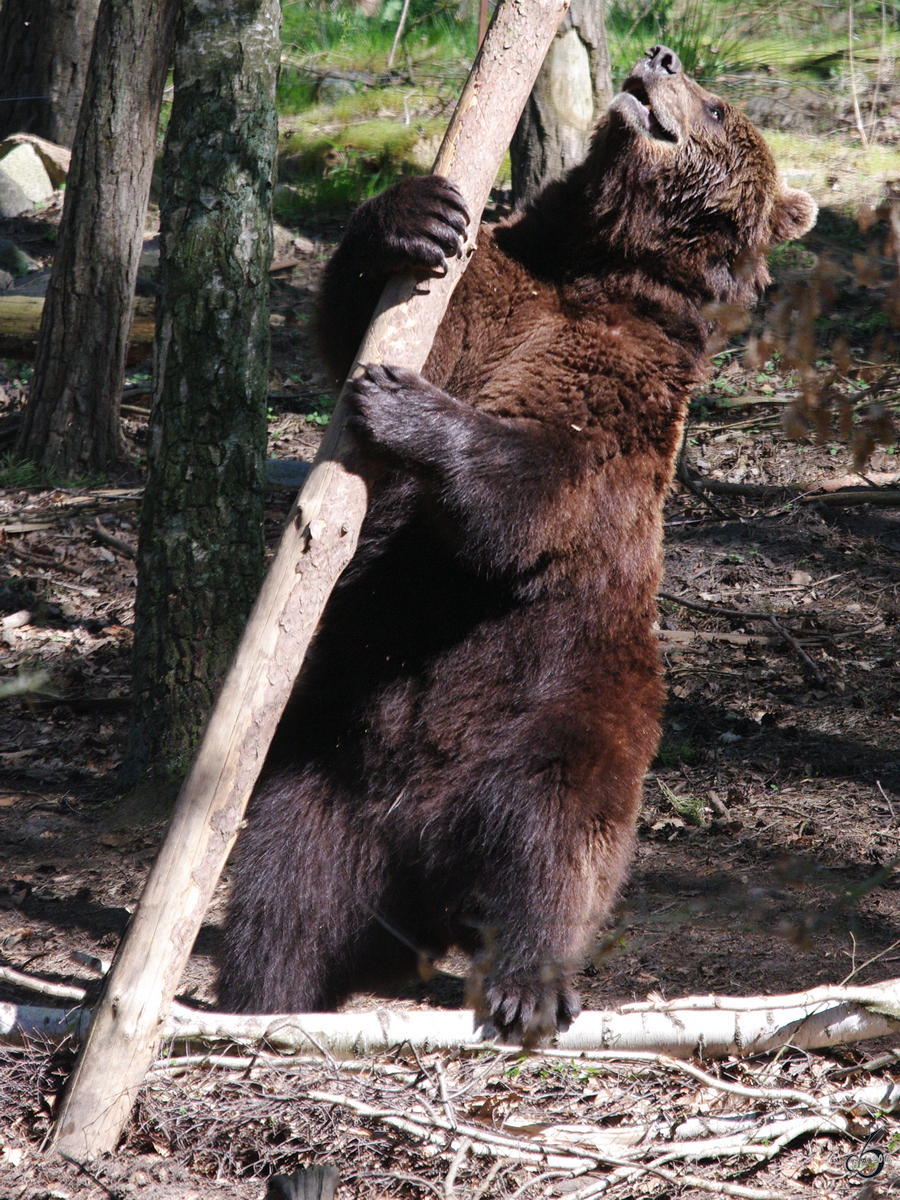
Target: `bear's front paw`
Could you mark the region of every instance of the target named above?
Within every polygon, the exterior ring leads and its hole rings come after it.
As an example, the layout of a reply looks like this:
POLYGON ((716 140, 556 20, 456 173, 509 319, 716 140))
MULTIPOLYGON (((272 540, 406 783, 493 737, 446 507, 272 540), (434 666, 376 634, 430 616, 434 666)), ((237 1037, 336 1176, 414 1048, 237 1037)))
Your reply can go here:
POLYGON ((537 974, 522 972, 486 976, 480 983, 473 998, 477 1018, 482 1022, 493 1024, 504 1039, 521 1040, 524 1045, 531 1045, 568 1029, 581 1010, 580 1001, 565 971, 550 968, 537 974))
POLYGON ((346 396, 349 414, 346 424, 363 443, 396 456, 426 462, 430 461, 440 439, 439 426, 442 415, 451 413, 456 406, 456 401, 414 372, 401 368, 367 365, 360 376, 350 383, 346 396))
POLYGON ((448 259, 461 255, 470 218, 464 199, 456 185, 441 176, 413 176, 400 181, 361 207, 355 220, 372 265, 388 273, 408 270, 442 274, 446 272, 448 259))

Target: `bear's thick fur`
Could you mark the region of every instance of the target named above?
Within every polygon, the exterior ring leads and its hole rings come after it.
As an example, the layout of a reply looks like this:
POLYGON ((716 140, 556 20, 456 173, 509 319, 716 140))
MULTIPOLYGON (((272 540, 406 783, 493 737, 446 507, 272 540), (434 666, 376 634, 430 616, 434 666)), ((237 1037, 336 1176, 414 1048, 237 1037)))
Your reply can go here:
MULTIPOLYGON (((255 796, 239 849, 222 958, 220 1001, 234 1011, 307 1011, 333 1008, 355 990, 391 987, 454 944, 474 953, 475 1008, 501 1031, 533 1038, 567 1025, 580 1009, 571 979, 617 892, 629 860, 643 777, 657 744, 662 688, 654 628, 663 510, 690 390, 705 375, 710 304, 748 304, 767 280, 766 249, 807 231, 816 217, 811 197, 783 185, 764 141, 741 113, 686 78, 674 53, 656 46, 634 70, 595 133, 587 161, 494 231, 484 228, 421 376, 388 368, 369 368, 354 390, 354 427, 379 469, 357 555, 329 601, 255 796)), ((336 380, 346 372, 388 273, 398 269, 436 270, 459 248, 466 217, 456 189, 434 178, 406 180, 358 209, 325 275, 321 338, 336 380)))

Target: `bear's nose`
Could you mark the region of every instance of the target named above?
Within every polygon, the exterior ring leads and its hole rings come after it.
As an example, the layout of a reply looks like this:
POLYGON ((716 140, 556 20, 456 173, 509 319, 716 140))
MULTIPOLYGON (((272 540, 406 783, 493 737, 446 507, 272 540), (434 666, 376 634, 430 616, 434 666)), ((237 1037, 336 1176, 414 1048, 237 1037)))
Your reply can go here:
POLYGON ((659 44, 645 51, 645 57, 648 61, 647 65, 652 70, 659 72, 664 72, 671 75, 676 75, 681 69, 681 64, 678 55, 672 50, 659 44))

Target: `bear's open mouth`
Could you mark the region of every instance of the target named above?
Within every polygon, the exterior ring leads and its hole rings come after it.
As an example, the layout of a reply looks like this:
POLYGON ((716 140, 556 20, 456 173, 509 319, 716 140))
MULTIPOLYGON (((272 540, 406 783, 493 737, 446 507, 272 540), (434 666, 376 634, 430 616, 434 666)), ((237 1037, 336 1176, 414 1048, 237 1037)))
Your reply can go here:
POLYGON ((666 127, 659 119, 654 109, 647 91, 641 80, 629 77, 623 85, 623 90, 614 98, 610 107, 619 112, 629 125, 654 139, 675 143, 679 140, 677 134, 666 127))

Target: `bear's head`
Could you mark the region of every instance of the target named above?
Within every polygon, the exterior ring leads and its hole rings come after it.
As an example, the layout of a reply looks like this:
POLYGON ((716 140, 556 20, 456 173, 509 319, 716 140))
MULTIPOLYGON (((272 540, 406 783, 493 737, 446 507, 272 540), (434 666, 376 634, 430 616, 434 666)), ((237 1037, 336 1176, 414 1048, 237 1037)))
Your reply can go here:
POLYGON ((764 140, 745 115, 686 76, 675 52, 657 45, 635 66, 596 132, 586 164, 591 218, 597 240, 609 252, 696 295, 700 286, 708 300, 748 303, 769 280, 765 252, 769 246, 801 236, 813 225, 818 208, 808 193, 786 187, 764 140))

